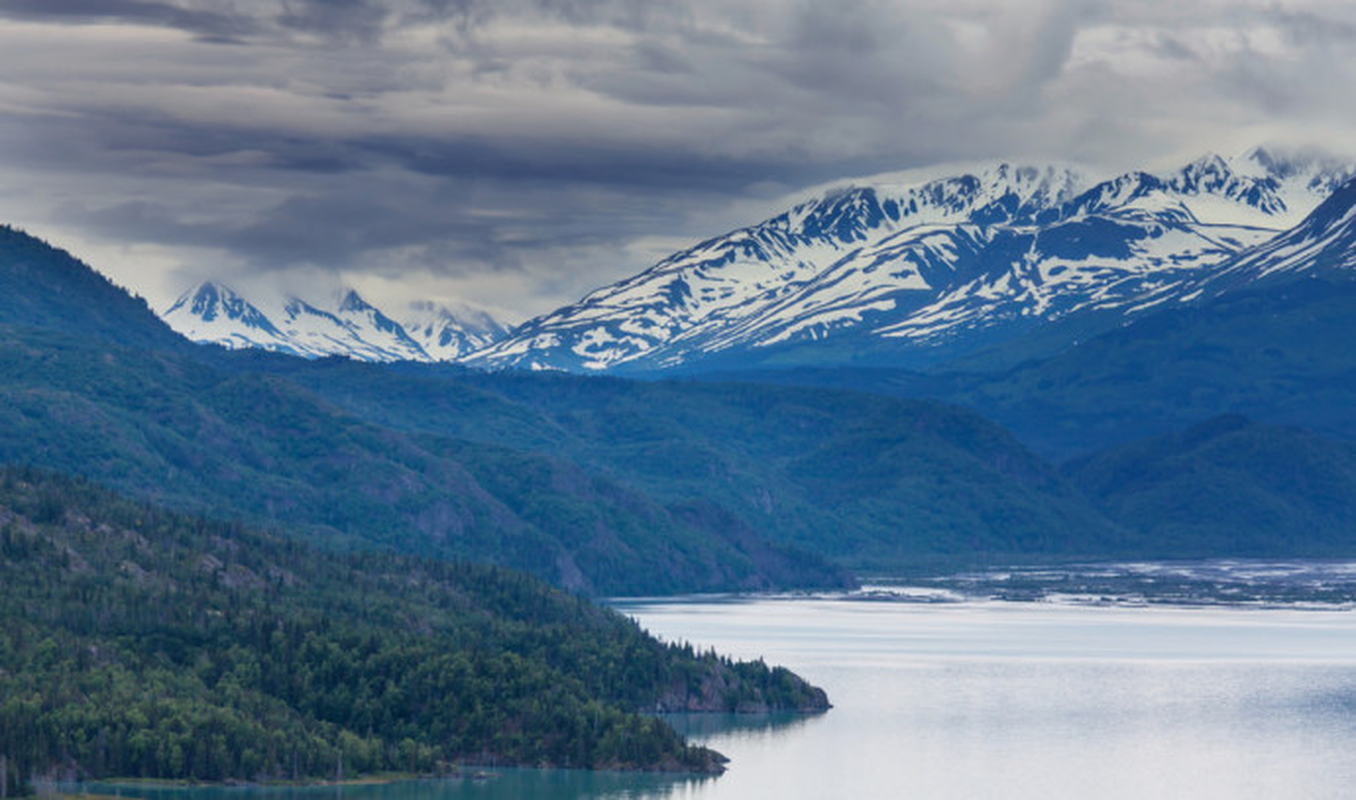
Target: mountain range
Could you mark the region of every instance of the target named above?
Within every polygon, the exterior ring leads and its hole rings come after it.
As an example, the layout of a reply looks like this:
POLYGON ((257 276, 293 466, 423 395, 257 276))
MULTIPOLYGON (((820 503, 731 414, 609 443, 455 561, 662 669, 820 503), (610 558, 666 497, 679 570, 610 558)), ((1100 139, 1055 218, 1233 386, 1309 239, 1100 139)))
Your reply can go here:
MULTIPOLYGON (((1232 448, 1260 462, 1242 466, 1202 457, 1168 490, 1135 497, 1069 470, 1079 459, 1115 458, 1114 474, 1134 474, 1134 464, 1170 463, 1199 439, 1177 435, 1223 415, 1250 422, 1247 438, 1305 451, 1282 506, 1292 519, 1346 519, 1322 484, 1356 435, 1356 358, 1347 344, 1356 302, 1350 265, 1356 234, 1356 183, 1333 184, 1342 171, 1321 159, 1282 161, 1256 150, 1241 160, 1205 159, 1165 177, 1140 173, 1084 190, 1074 169, 992 170, 1007 181, 997 190, 976 178, 924 182, 908 205, 863 190, 798 211, 793 227, 841 242, 922 240, 878 231, 914 214, 937 236, 975 235, 972 266, 1006 264, 993 251, 1005 240, 1038 255, 1028 276, 1057 274, 1051 258, 1077 274, 1119 276, 1092 292, 1090 281, 1032 282, 1021 291, 966 294, 993 302, 951 331, 958 356, 910 370, 887 358, 941 346, 864 322, 793 346, 810 355, 777 363, 755 354, 706 373, 677 364, 645 381, 529 369, 484 370, 404 358, 380 363, 190 345, 138 302, 66 253, 8 229, 0 240, 0 367, 0 459, 74 472, 176 508, 279 525, 334 548, 379 548, 513 566, 583 592, 699 591, 848 584, 844 569, 893 570, 942 561, 1252 552, 1356 553, 1336 523, 1268 548, 1263 527, 1225 536, 1194 521, 1173 547, 1165 547, 1156 526, 1178 512, 1158 499, 1212 498, 1215 485, 1258 485, 1268 447, 1232 448), (1073 298, 1068 313, 1001 314, 997 309, 1039 298, 1073 298), (899 345, 876 362, 838 361, 850 341, 899 345), (1155 265, 1140 258, 1160 241, 1189 242, 1155 265), (963 204, 940 189, 970 186, 963 204)), ((350 293, 327 310, 292 300, 297 319, 344 319, 393 352, 410 333, 350 293)), ((200 307, 240 320, 282 315, 266 301, 255 305, 212 285, 197 292, 200 307)), ((707 354, 692 365, 721 366, 707 354)))
POLYGON ((882 176, 835 188, 764 222, 705 241, 629 278, 510 330, 482 312, 420 304, 397 323, 350 291, 328 304, 266 294, 254 301, 208 281, 182 297, 162 315, 172 327, 195 341, 266 349, 309 357, 338 354, 369 361, 456 361, 480 368, 518 368, 630 374, 690 373, 808 366, 936 369, 979 354, 1005 350, 1030 358, 1033 344, 1045 338, 1049 349, 1114 328, 1166 302, 1187 303, 1216 294, 1249 264, 1271 264, 1291 247, 1290 262, 1303 261, 1306 250, 1294 241, 1309 236, 1317 222, 1304 218, 1356 172, 1356 165, 1314 154, 1283 157, 1260 147, 1235 158, 1208 156, 1166 172, 1135 171, 1100 180, 1076 165, 995 163, 882 176))
POLYGON ((636 275, 520 326, 511 335, 465 358, 466 363, 481 366, 637 373, 818 365, 929 368, 1028 336, 1062 320, 1097 313, 1097 330, 1105 330, 1167 298, 1188 298, 1196 281, 1291 229, 1353 174, 1353 165, 1317 156, 1286 158, 1258 149, 1231 159, 1210 155, 1167 173, 1132 172, 1097 181, 1075 166, 994 164, 885 177, 830 192, 759 224, 700 243, 636 275))
POLYGON ((263 292, 253 301, 218 282, 208 280, 182 295, 161 314, 167 325, 195 342, 219 345, 230 349, 256 348, 310 358, 339 355, 366 361, 450 361, 459 359, 506 336, 508 331, 488 313, 465 306, 455 311, 427 301, 414 301, 398 323, 350 289, 325 302, 263 292))
MULTIPOLYGON (((1346 466, 1356 425, 1356 364, 1347 345, 1356 284, 1317 277, 1225 293, 1202 305, 1168 303, 1053 356, 999 371, 959 373, 853 369, 755 371, 735 377, 649 381, 526 370, 478 371, 451 364, 301 358, 267 351, 197 346, 176 335, 146 307, 66 253, 11 230, 0 277, 14 293, 0 313, 0 460, 78 474, 131 495, 199 514, 278 527, 332 550, 378 549, 511 566, 582 593, 627 594, 851 585, 848 569, 892 572, 946 565, 1077 558, 1314 554, 1349 555, 1356 547, 1340 524, 1290 525, 1279 539, 1272 519, 1209 521, 1218 486, 1257 485, 1267 478, 1266 453, 1291 450, 1294 473, 1278 505, 1292 520, 1356 518, 1356 496, 1329 491, 1327 474, 1346 466), (1258 417, 1243 442, 1271 443, 1224 448, 1238 463, 1191 453, 1200 437, 1170 435, 1222 413, 1258 417), (1058 464, 1074 454, 1124 476, 1177 460, 1193 465, 1163 491, 1107 486, 1088 470, 1058 464), (1157 528, 1195 498, 1192 523, 1166 541, 1157 528)), ((1343 189, 1313 212, 1308 230, 1324 241, 1344 242, 1352 194, 1343 189)))

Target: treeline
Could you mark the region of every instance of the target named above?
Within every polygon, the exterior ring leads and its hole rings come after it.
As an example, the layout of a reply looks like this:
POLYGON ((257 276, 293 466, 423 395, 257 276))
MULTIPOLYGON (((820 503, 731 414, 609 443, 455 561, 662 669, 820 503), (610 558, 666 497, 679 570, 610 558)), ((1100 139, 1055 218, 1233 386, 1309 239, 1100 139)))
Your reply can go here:
POLYGON ((523 575, 489 567, 380 554, 345 556, 321 552, 290 539, 129 501, 77 480, 30 470, 0 468, 0 744, 4 793, 13 794, 33 775, 223 780, 336 778, 380 771, 440 772, 465 762, 573 767, 715 771, 722 757, 686 743, 664 723, 637 712, 696 706, 710 709, 827 707, 823 694, 789 673, 658 642, 625 617, 523 575))

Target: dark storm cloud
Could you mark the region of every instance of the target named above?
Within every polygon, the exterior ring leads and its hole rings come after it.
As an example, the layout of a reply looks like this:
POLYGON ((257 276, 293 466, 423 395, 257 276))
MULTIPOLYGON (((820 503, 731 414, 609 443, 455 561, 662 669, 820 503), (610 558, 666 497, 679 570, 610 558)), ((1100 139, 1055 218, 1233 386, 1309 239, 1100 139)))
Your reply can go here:
POLYGON ((147 0, 0 0, 0 16, 21 19, 81 22, 120 22, 171 27, 193 33, 207 40, 231 41, 259 31, 257 25, 250 18, 164 2, 154 2, 147 0))
POLYGON ((1147 157, 1236 147, 1229 137, 1320 133, 1324 145, 1356 130, 1356 113, 1338 101, 1356 76, 1356 12, 1337 2, 1232 2, 1108 4, 1083 0, 743 0, 265 0, 0 0, 0 213, 112 246, 149 247, 202 273, 227 269, 269 274, 301 266, 392 276, 409 269, 455 282, 477 277, 496 305, 533 313, 647 266, 659 249, 756 221, 764 198, 828 180, 949 160, 1026 156, 1140 163, 1147 157), (530 277, 535 296, 517 298, 530 277))
POLYGON ((379 37, 389 12, 379 3, 372 0, 298 0, 298 2, 286 4, 276 20, 279 24, 288 28, 342 38, 355 38, 363 40, 374 40, 379 37))
POLYGON ((534 140, 512 142, 486 137, 440 139, 389 137, 352 143, 353 149, 374 159, 391 162, 420 175, 467 179, 490 179, 512 183, 582 185, 619 190, 666 188, 672 191, 704 191, 718 193, 788 170, 788 164, 686 151, 657 151, 652 148, 583 141, 545 142, 534 140))

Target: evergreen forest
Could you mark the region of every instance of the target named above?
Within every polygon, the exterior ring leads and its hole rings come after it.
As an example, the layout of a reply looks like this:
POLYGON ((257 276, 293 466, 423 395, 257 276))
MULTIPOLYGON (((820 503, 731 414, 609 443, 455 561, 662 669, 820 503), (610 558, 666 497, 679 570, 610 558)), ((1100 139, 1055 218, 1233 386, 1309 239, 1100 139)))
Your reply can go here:
POLYGON ((26 468, 0 468, 0 706, 0 750, 4 795, 20 794, 35 776, 84 779, 130 777, 204 781, 337 779, 388 771, 447 774, 467 763, 718 772, 724 759, 708 749, 689 745, 650 711, 825 709, 826 696, 784 669, 730 660, 652 638, 627 617, 502 568, 378 553, 343 555, 319 551, 295 539, 132 501, 78 479, 26 468))

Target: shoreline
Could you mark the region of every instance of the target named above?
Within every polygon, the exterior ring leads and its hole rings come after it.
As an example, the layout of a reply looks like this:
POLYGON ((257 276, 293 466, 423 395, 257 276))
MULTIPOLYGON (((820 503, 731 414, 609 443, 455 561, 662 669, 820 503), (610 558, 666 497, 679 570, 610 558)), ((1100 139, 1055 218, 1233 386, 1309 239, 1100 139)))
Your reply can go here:
POLYGON ((312 788, 386 785, 409 781, 430 780, 486 780, 497 777, 497 773, 485 768, 467 767, 440 774, 400 773, 382 773, 339 780, 329 779, 285 779, 261 781, 230 779, 215 781, 185 779, 111 778, 90 781, 84 784, 56 783, 53 791, 36 790, 34 796, 53 798, 60 800, 128 800, 124 795, 109 794, 106 787, 177 789, 241 788, 246 789, 269 788, 312 788), (79 785, 101 786, 101 790, 86 792, 71 789, 79 785))

